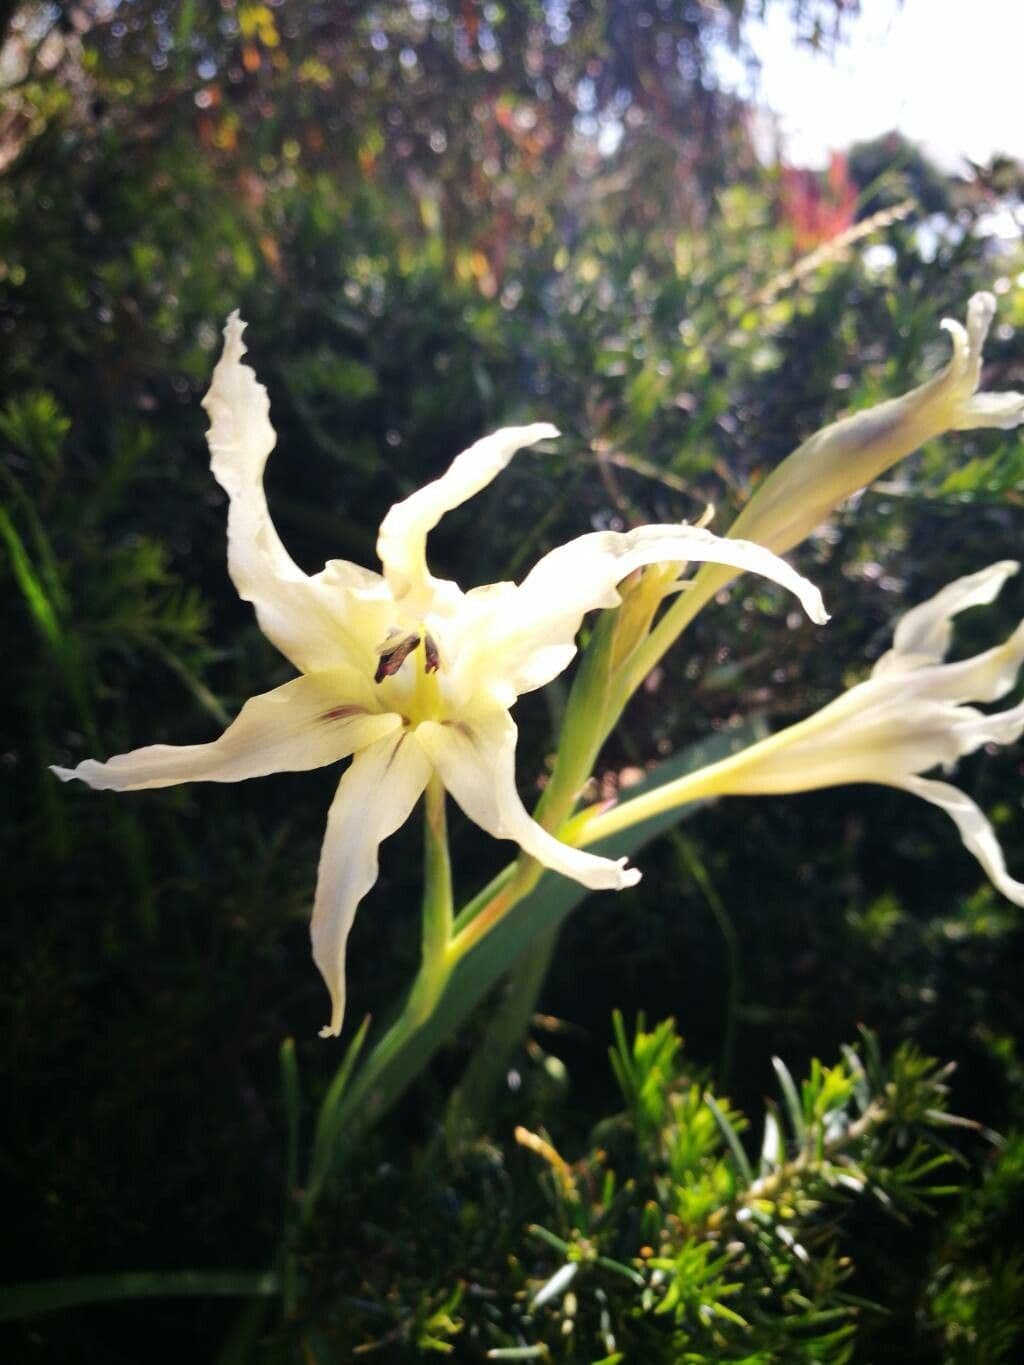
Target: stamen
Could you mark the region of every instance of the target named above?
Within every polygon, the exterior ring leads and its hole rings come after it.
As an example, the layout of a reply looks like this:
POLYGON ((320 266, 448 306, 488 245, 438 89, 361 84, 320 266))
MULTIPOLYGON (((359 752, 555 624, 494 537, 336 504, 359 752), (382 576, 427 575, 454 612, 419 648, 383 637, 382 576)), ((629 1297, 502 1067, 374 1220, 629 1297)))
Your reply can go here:
POLYGON ((440 667, 440 659, 438 649, 436 644, 429 633, 425 633, 424 639, 425 659, 425 672, 428 674, 438 671, 440 667))
POLYGON ((381 650, 380 658, 374 677, 374 681, 379 684, 387 677, 393 676, 399 669, 409 654, 420 645, 420 637, 414 634, 402 640, 397 644, 389 648, 385 645, 381 650))

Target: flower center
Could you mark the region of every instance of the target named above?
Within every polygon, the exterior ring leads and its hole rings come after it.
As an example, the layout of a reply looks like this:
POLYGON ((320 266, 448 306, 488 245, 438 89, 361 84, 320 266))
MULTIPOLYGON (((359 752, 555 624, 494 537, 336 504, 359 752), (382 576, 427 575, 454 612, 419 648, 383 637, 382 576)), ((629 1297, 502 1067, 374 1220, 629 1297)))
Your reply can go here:
POLYGON ((440 659, 437 647, 429 633, 403 632, 396 629, 391 631, 382 644, 378 646, 376 652, 379 658, 374 680, 378 684, 397 673, 408 656, 418 649, 422 643, 423 669, 425 674, 436 673, 440 667, 440 659))
POLYGON ((410 664, 405 676, 401 679, 403 695, 398 708, 408 724, 413 727, 426 720, 440 720, 443 712, 443 699, 437 675, 441 664, 440 655, 436 643, 428 632, 419 628, 412 630, 394 629, 376 650, 379 660, 374 677, 375 682, 379 685, 397 677, 408 659, 410 664))

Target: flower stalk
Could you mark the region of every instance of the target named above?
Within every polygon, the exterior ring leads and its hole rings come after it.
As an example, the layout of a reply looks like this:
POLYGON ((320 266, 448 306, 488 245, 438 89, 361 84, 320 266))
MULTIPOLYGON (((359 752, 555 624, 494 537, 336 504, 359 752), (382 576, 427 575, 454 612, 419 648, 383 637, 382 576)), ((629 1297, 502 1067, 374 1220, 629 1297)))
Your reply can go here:
POLYGON ((444 786, 435 775, 427 783, 424 799, 424 890, 422 910, 422 955, 420 972, 406 1008, 419 1023, 429 1016, 449 977, 454 963, 450 951, 454 918, 452 882, 446 815, 446 796, 444 786))

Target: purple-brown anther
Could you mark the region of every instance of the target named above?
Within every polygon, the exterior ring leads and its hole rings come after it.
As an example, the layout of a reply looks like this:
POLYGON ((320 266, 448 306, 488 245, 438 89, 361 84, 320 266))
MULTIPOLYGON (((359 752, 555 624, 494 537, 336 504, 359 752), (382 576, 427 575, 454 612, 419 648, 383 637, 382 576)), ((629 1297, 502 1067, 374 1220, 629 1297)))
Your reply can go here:
POLYGON ((425 660, 425 672, 428 674, 438 671, 440 664, 440 658, 437 645, 428 632, 424 638, 425 660))
POLYGON ((400 668, 405 660, 420 644, 420 637, 416 635, 411 635, 390 648, 382 649, 374 678, 374 682, 379 684, 386 678, 394 675, 400 668))

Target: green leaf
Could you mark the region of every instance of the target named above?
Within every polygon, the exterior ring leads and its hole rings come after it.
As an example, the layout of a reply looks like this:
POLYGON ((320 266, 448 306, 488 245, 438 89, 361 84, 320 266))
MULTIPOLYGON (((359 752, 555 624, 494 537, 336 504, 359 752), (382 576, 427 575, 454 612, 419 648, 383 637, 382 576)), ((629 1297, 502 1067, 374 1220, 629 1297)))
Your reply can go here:
POLYGON ((772 1057, 772 1064, 777 1075, 795 1138, 802 1146, 806 1140, 806 1127, 802 1104, 793 1077, 785 1063, 779 1057, 772 1057))
POLYGON ((86 1304, 118 1300, 156 1297, 229 1296, 234 1297, 273 1296, 279 1293, 280 1285, 276 1273, 231 1270, 209 1271, 185 1271, 126 1272, 34 1282, 0 1288, 0 1321, 16 1319, 86 1304))
POLYGON ((371 1021, 367 1014, 348 1047, 346 1053, 322 1103, 317 1119, 310 1170, 304 1206, 304 1217, 309 1217, 330 1167, 331 1158, 342 1117, 342 1103, 351 1075, 364 1044, 371 1021))
POLYGON ((38 629, 56 653, 63 647, 63 631, 54 609, 36 572, 23 542, 5 509, 0 506, 0 536, 6 544, 13 574, 38 629))
POLYGON ((739 1174, 746 1185, 753 1184, 753 1172, 735 1127, 726 1114, 710 1093, 705 1093, 704 1101, 714 1117, 734 1157, 739 1174))
POLYGON ((762 1176, 772 1173, 780 1166, 784 1158, 784 1145, 781 1127, 777 1115, 776 1105, 769 1101, 766 1106, 763 1137, 760 1156, 759 1171, 762 1176))

